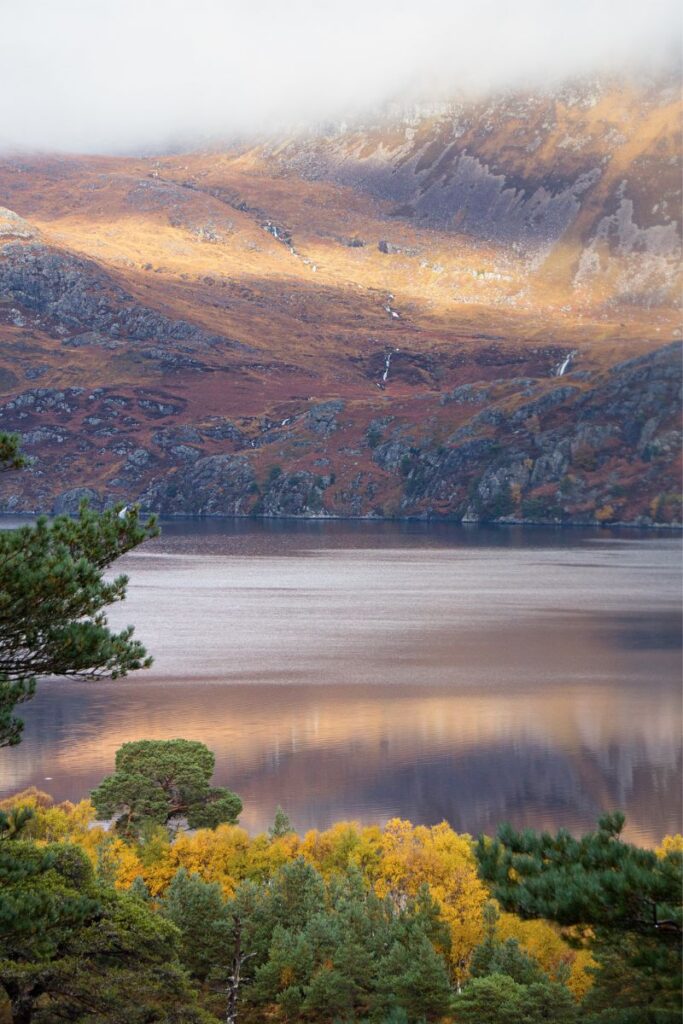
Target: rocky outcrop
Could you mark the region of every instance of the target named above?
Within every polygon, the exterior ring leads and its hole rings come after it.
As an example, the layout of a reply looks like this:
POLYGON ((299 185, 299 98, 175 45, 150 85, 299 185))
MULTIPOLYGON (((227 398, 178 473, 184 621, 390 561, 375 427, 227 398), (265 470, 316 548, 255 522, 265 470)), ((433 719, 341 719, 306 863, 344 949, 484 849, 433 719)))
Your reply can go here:
MULTIPOLYGON (((249 347, 233 339, 210 333, 187 321, 168 318, 158 311, 141 305, 93 261, 54 250, 42 244, 10 243, 3 248, 0 260, 0 292, 23 309, 36 315, 46 326, 55 328, 59 334, 65 335, 65 345, 111 347, 120 337, 139 343, 151 340, 190 347, 190 351, 226 346, 238 350, 249 351, 249 347)), ((153 358, 174 358, 162 349, 155 353, 152 349, 147 354, 153 358)), ((187 359, 181 359, 177 366, 187 366, 187 359)))
MULTIPOLYGON (((406 480, 400 504, 403 514, 433 513, 446 505, 456 517, 471 521, 512 518, 540 521, 606 521, 620 518, 619 511, 640 488, 645 499, 666 463, 673 467, 681 449, 680 413, 681 351, 677 343, 651 354, 619 364, 586 389, 570 384, 556 387, 532 402, 518 406, 514 411, 494 405, 475 415, 438 451, 429 446, 409 449, 395 442, 379 447, 374 455, 386 465, 402 465, 406 480), (621 466, 621 472, 612 476, 604 470, 611 464, 621 466), (623 478, 629 479, 629 488, 624 487, 623 478), (633 468, 624 472, 623 462, 633 468)), ((643 500, 640 522, 651 518, 648 501, 643 500)), ((675 493, 664 499, 676 504, 675 493)))
POLYGON ((117 160, 9 158, 0 164, 3 200, 28 219, 0 210, 0 430, 19 431, 30 464, 22 474, 0 474, 0 511, 74 507, 84 487, 103 503, 141 501, 165 514, 442 517, 471 520, 672 523, 680 517, 680 353, 665 342, 680 335, 676 287, 680 196, 678 95, 667 82, 646 79, 623 89, 619 81, 584 81, 548 92, 459 99, 293 138, 212 152, 117 160))
POLYGON ((54 502, 51 511, 55 514, 60 514, 75 515, 78 511, 80 506, 83 501, 87 501, 92 508, 97 509, 102 507, 101 497, 97 491, 91 488, 85 487, 73 488, 64 492, 57 497, 54 502))
POLYGON ((0 206, 0 242, 12 239, 20 239, 25 240, 34 239, 38 236, 38 232, 34 229, 30 223, 11 210, 0 206))
POLYGON ((307 422, 310 429, 314 433, 326 437, 338 429, 338 424, 337 417, 343 410, 345 404, 341 401, 337 400, 323 403, 314 406, 310 408, 307 414, 307 422))
POLYGON ((323 493, 330 482, 330 478, 317 476, 307 471, 272 474, 265 485, 262 493, 252 509, 253 513, 267 516, 317 516, 325 513, 323 493))
MULTIPOLYGON (((364 420, 361 406, 342 424, 339 417, 349 410, 340 398, 316 403, 282 420, 268 416, 234 421, 217 418, 195 423, 182 422, 183 401, 166 392, 138 389, 127 395, 108 389, 31 389, 0 407, 0 428, 19 429, 33 463, 20 477, 32 487, 27 506, 73 512, 84 495, 96 504, 139 500, 146 510, 185 515, 323 516, 327 515, 431 517, 470 521, 511 521, 584 523, 625 521, 649 525, 681 521, 678 481, 681 449, 681 347, 677 343, 601 371, 582 371, 559 378, 515 378, 459 387, 443 395, 423 396, 421 416, 408 419, 395 406, 392 414, 364 420), (104 488, 89 477, 93 456, 79 463, 78 451, 117 459, 104 488), (80 486, 54 486, 46 506, 46 487, 61 479, 79 479, 80 486), (140 444, 140 421, 133 412, 149 423, 149 442, 140 444), (447 429, 453 415, 460 423, 447 429)), ((4 509, 18 510, 18 496, 5 486, 4 509)))
MULTIPOLYGON (((35 388, 0 406, 0 428, 19 429, 33 464, 23 476, 43 496, 56 467, 67 470, 73 462, 81 485, 54 489, 49 508, 73 512, 84 495, 96 502, 140 500, 145 510, 187 515, 322 516, 326 515, 440 517, 469 521, 592 522, 630 521, 646 525, 679 521, 678 473, 680 454, 681 348, 677 343, 601 371, 582 371, 559 378, 510 378, 459 387, 445 394, 423 396, 420 418, 406 419, 395 405, 393 414, 364 420, 361 406, 341 424, 347 405, 340 399, 319 402, 281 420, 270 416, 234 421, 218 418, 196 423, 183 422, 184 402, 167 391, 138 389, 128 394, 102 388, 96 390, 35 388), (74 462, 74 452, 96 448, 99 454, 116 457, 116 471, 108 475, 105 490, 89 481, 88 464, 74 462), (148 443, 139 443, 140 416, 151 426, 148 443), (447 427, 453 416, 460 425, 447 427)), ((5 488, 5 509, 17 510, 17 497, 5 488)))
MULTIPOLYGON (((505 93, 476 100, 458 99, 379 114, 376 118, 322 132, 264 149, 264 157, 286 171, 314 180, 325 179, 365 192, 390 205, 390 216, 413 224, 464 234, 526 254, 531 271, 539 270, 554 251, 563 247, 567 285, 580 294, 602 280, 610 263, 621 301, 650 306, 675 299, 681 249, 680 194, 680 139, 674 118, 666 124, 661 111, 672 110, 680 91, 676 79, 665 75, 660 80, 622 83, 590 80, 542 93, 505 93), (567 261, 567 247, 573 247, 574 258, 567 261)), ((382 237, 377 245, 383 254, 404 254, 416 251, 382 237)), ((558 272, 550 259, 551 274, 558 272)))
POLYGON ((26 415, 34 415, 51 411, 68 414, 73 412, 78 406, 78 400, 84 392, 84 388, 70 388, 63 390, 48 388, 39 388, 26 391, 6 403, 3 408, 3 412, 14 413, 19 417, 26 415))
POLYGON ((233 515, 248 514, 253 503, 256 480, 253 468, 249 460, 244 456, 216 455, 199 459, 187 468, 180 466, 167 475, 152 481, 139 497, 143 509, 168 514, 197 515, 233 515))

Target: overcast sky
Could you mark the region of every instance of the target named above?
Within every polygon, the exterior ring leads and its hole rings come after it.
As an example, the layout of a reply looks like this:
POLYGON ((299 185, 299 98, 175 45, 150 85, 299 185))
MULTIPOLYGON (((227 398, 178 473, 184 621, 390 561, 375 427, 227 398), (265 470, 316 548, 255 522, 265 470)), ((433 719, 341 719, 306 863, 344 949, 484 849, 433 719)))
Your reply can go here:
POLYGON ((617 68, 659 64, 677 54, 681 45, 680 0, 443 0, 107 0, 0 0, 0 149, 24 148, 92 152, 123 152, 192 144, 290 125, 350 116, 395 97, 441 90, 491 90, 510 86, 548 83, 567 76, 617 68))

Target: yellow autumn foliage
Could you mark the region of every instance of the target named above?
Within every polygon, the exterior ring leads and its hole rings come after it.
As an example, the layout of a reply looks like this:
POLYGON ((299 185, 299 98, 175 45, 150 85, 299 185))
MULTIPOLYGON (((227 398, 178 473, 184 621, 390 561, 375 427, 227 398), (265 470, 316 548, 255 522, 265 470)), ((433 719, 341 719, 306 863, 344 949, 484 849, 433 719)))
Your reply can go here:
POLYGON ((378 826, 363 827, 355 822, 346 822, 342 821, 335 824, 326 831, 311 830, 305 836, 301 844, 300 853, 327 879, 334 873, 343 871, 354 865, 368 877, 372 877, 377 869, 381 853, 382 831, 378 826))
POLYGON ((512 938, 516 939, 527 952, 536 959, 548 977, 554 977, 564 969, 568 971, 567 986, 577 999, 582 998, 592 986, 592 976, 587 970, 596 965, 587 949, 572 949, 562 936, 560 928, 555 923, 540 919, 524 920, 513 914, 501 913, 497 923, 497 932, 502 941, 512 938))
POLYGON ((31 786, 0 801, 0 810, 7 811, 19 806, 35 808, 42 807, 50 807, 54 805, 54 800, 50 795, 34 786, 31 786))
POLYGON ((683 835, 679 833, 665 836, 659 846, 655 848, 656 855, 661 858, 673 853, 683 853, 683 835))
MULTIPOLYGON (((402 907, 426 885, 450 930, 451 945, 449 956, 453 980, 460 985, 467 979, 472 951, 484 939, 483 908, 490 895, 478 876, 471 836, 456 833, 445 821, 435 826, 414 826, 410 821, 394 818, 384 826, 363 826, 356 822, 338 822, 325 831, 311 830, 302 839, 292 832, 275 839, 263 834, 252 837, 240 826, 226 824, 190 833, 181 832, 171 840, 166 829, 160 826, 148 830, 135 845, 109 832, 95 821, 95 811, 90 801, 54 803, 48 795, 32 788, 0 803, 0 810, 29 805, 35 813, 27 827, 27 835, 39 842, 72 842, 82 847, 98 870, 106 874, 120 890, 129 888, 137 877, 142 877, 153 899, 162 897, 180 867, 208 882, 217 882, 226 897, 230 897, 242 880, 265 881, 298 856, 304 856, 326 879, 355 866, 379 895, 402 907)), ((551 977, 565 965, 569 972, 568 986, 578 1000, 592 984, 588 969, 593 963, 587 950, 574 950, 565 942, 558 927, 546 921, 524 921, 511 914, 502 914, 497 925, 501 939, 516 938, 551 977)), ((668 836, 657 851, 661 855, 683 848, 683 836, 668 836)))
POLYGON ((118 836, 103 835, 96 849, 97 862, 112 879, 116 888, 122 890, 128 889, 139 875, 140 877, 143 873, 141 861, 136 850, 118 836))
POLYGON ((601 523, 605 523, 610 521, 615 518, 615 508, 610 504, 606 504, 595 511, 595 520, 601 523))
POLYGON ((267 835, 261 834, 250 840, 246 868, 246 876, 257 882, 265 881, 273 875, 283 866, 297 857, 300 853, 301 841, 295 833, 289 833, 275 839, 270 839, 267 835))
POLYGON ((400 905, 410 896, 416 895, 422 885, 427 885, 449 927, 451 935, 450 964, 454 979, 460 984, 467 977, 469 962, 473 951, 483 938, 483 908, 490 895, 478 876, 471 838, 467 835, 457 835, 445 821, 434 827, 414 826, 408 821, 393 819, 387 823, 382 835, 381 853, 375 887, 379 895, 387 895, 400 905))
POLYGON ((594 976, 592 972, 598 965, 588 949, 579 949, 574 952, 570 975, 566 985, 577 1002, 582 1001, 594 983, 594 976))
POLYGON ((238 826, 223 824, 214 829, 201 829, 193 834, 181 833, 170 847, 167 861, 163 866, 169 881, 182 866, 189 874, 196 873, 206 882, 218 882, 225 896, 230 897, 241 880, 246 877, 249 858, 250 838, 246 830, 238 826))
POLYGON ((24 830, 23 835, 40 843, 65 842, 75 843, 83 848, 94 862, 96 858, 96 848, 107 832, 100 826, 95 823, 95 810, 90 800, 83 800, 76 804, 66 801, 56 804, 49 795, 32 787, 0 802, 0 810, 10 810, 14 807, 30 807, 34 813, 24 830))

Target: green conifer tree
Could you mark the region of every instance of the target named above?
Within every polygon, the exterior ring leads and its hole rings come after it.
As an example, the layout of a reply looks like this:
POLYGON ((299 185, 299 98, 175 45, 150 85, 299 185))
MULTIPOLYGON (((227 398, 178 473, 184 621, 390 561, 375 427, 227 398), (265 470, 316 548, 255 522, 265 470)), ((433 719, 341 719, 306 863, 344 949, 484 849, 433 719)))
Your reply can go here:
POLYGON ((273 823, 268 830, 268 834, 271 839, 277 839, 294 832, 289 816, 285 812, 282 807, 278 805, 275 812, 273 823))
MULTIPOLYGON (((125 599, 127 581, 125 574, 105 580, 105 571, 117 558, 159 532, 154 519, 143 524, 135 507, 124 511, 120 506, 97 514, 83 502, 76 520, 62 514, 51 521, 41 516, 35 524, 0 532, 0 747, 20 743, 23 724, 13 713, 16 706, 31 699, 35 692, 36 679, 42 675, 75 676, 92 679, 107 675, 115 678, 152 664, 142 644, 133 638, 132 626, 114 634, 108 627, 105 610, 109 604, 125 599)), ((3 467, 21 464, 15 442, 0 435, 0 462, 3 467)))
POLYGON ((527 830, 518 833, 508 826, 502 827, 493 841, 481 836, 476 850, 483 877, 493 885, 493 894, 505 908, 526 917, 544 917, 566 925, 588 925, 593 955, 598 963, 594 987, 587 1000, 586 1011, 598 1013, 594 1020, 622 1021, 662 1022, 672 1020, 681 1010, 680 942, 681 938, 681 853, 672 852, 659 858, 654 851, 627 844, 621 837, 625 816, 617 813, 601 817, 597 830, 576 839, 563 829, 555 835, 527 830))
POLYGON ((164 741, 141 740, 124 744, 116 753, 114 774, 106 778, 90 795, 100 818, 116 818, 116 828, 127 835, 136 835, 140 829, 155 825, 166 825, 172 817, 184 816, 191 828, 214 827, 223 822, 235 823, 242 808, 241 799, 228 789, 209 786, 216 759, 213 754, 202 742, 179 739, 164 741))
POLYGON ((99 884, 88 859, 81 849, 67 844, 38 845, 20 840, 0 844, 0 984, 8 1000, 13 1024, 50 1024, 57 1021, 145 1024, 154 1021, 170 1024, 216 1024, 216 1020, 200 1008, 176 955, 180 935, 172 923, 155 914, 138 899, 99 884))
POLYGON ((189 875, 182 867, 174 877, 161 903, 160 913, 177 927, 181 936, 179 955, 182 962, 194 977, 203 982, 220 959, 222 946, 220 930, 216 927, 227 920, 226 906, 219 884, 205 882, 196 874, 189 875))

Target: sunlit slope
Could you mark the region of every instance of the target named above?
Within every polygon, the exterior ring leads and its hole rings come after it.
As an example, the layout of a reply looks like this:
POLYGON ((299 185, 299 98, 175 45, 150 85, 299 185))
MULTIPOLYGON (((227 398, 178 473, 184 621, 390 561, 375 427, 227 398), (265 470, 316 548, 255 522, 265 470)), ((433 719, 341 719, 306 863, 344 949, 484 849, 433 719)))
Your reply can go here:
POLYGON ((36 461, 30 471, 2 482, 5 508, 50 508, 61 494, 86 486, 95 500, 140 498, 168 512, 391 515, 654 520, 676 519, 678 351, 656 352, 678 337, 679 208, 676 94, 668 84, 627 86, 612 84, 569 87, 554 96, 509 96, 486 102, 450 104, 366 126, 221 151, 145 159, 17 157, 0 162, 0 392, 0 427, 19 430, 36 461))
POLYGON ((391 126, 368 126, 269 149, 269 158, 308 177, 336 179, 393 202, 392 216, 420 225, 447 229, 511 249, 513 254, 530 258, 523 274, 532 292, 508 290, 505 298, 512 305, 571 300, 579 309, 603 300, 658 306, 675 297, 677 258, 680 254, 680 92, 677 82, 667 81, 636 86, 622 82, 576 83, 550 95, 508 95, 475 103, 444 103, 426 116, 406 115, 391 126))

